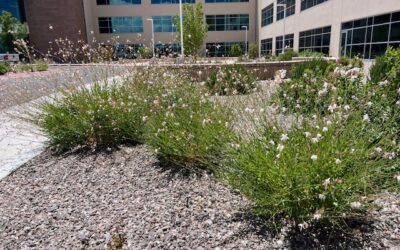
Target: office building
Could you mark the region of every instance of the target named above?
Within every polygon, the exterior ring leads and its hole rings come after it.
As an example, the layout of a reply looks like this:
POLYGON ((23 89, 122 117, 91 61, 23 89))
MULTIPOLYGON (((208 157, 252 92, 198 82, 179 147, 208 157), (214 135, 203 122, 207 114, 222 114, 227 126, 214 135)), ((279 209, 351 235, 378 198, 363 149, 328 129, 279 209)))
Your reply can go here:
POLYGON ((300 51, 307 50, 321 52, 327 55, 338 57, 343 55, 352 56, 360 56, 367 59, 371 59, 384 53, 388 46, 399 47, 400 43, 400 0, 260 0, 259 5, 259 45, 261 49, 261 54, 277 54, 282 51, 284 39, 285 48, 300 51), (285 39, 282 38, 285 32, 285 39))
MULTIPOLYGON (((400 0, 182 0, 187 4, 202 3, 208 30, 207 36, 202 51, 211 56, 228 56, 232 44, 240 44, 245 50, 246 32, 247 27, 249 44, 254 42, 258 44, 261 55, 282 53, 286 48, 301 51, 310 50, 337 57, 343 55, 354 56, 358 55, 370 60, 383 53, 389 45, 396 47, 400 45, 400 0)), ((141 46, 152 47, 152 32, 154 27, 155 47, 161 52, 167 47, 173 48, 176 52, 180 50, 180 45, 173 19, 179 12, 179 0, 25 0, 25 4, 32 44, 41 50, 46 50, 49 42, 59 37, 105 44, 118 42, 122 47, 127 46, 137 49, 141 46), (48 25, 55 27, 53 31, 49 32, 48 25)))

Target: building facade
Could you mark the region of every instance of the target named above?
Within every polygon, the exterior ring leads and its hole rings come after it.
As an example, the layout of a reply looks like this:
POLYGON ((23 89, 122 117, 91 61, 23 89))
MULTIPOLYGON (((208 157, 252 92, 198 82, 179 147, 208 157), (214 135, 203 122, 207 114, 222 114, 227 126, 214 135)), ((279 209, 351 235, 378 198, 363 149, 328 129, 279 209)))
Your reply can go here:
POLYGON ((352 56, 360 56, 367 59, 371 59, 384 53, 388 46, 400 47, 400 0, 260 0, 258 5, 259 43, 261 55, 270 54, 278 54, 282 51, 284 39, 285 48, 301 51, 307 50, 321 52, 327 55, 338 57, 343 55, 352 56), (282 38, 285 32, 285 39, 282 38))
POLYGON ((75 43, 79 40, 87 41, 85 18, 83 4, 82 0, 24 0, 27 21, 29 29, 29 39, 31 44, 39 53, 46 54, 54 41, 59 38, 71 40, 75 43))
MULTIPOLYGON (((173 20, 173 18, 179 14, 179 0, 86 0, 84 3, 86 26, 88 33, 88 41, 95 41, 103 43, 108 43, 111 41, 117 41, 122 45, 128 45, 135 48, 144 45, 151 48, 152 44, 152 23, 149 19, 153 19, 155 47, 162 52, 165 48, 170 47, 176 52, 180 50, 179 40, 173 20)), ((246 26, 248 30, 248 38, 249 43, 256 42, 257 25, 256 10, 256 0, 182 0, 187 4, 202 3, 206 21, 208 25, 208 31, 203 50, 203 52, 207 51, 209 56, 228 56, 231 44, 240 44, 245 50, 246 30, 246 26)))
MULTIPOLYGON (((292 49, 296 51, 315 51, 337 57, 342 55, 359 56, 369 59, 384 53, 388 45, 396 47, 400 45, 400 0, 182 0, 186 4, 202 3, 208 30, 202 52, 208 52, 208 56, 228 56, 232 44, 239 44, 245 49, 246 34, 245 30, 248 29, 247 43, 257 42, 259 46, 260 55, 281 53, 284 49, 292 49)), ((155 48, 162 52, 168 47, 177 52, 181 49, 173 19, 179 12, 179 0, 25 0, 25 6, 32 44, 41 51, 46 51, 49 46, 49 42, 57 38, 68 38, 74 40, 84 40, 90 43, 110 44, 117 42, 123 47, 130 47, 136 49, 142 46, 152 47, 152 21, 154 25, 155 48), (49 31, 49 25, 54 26, 54 31, 49 31)))

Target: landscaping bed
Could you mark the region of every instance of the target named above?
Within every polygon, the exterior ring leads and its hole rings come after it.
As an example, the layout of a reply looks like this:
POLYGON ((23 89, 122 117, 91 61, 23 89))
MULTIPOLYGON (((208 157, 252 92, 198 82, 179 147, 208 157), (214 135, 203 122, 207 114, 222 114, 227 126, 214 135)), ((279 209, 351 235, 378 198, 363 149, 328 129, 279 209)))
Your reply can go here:
POLYGON ((368 213, 375 220, 373 225, 361 223, 353 227, 353 233, 335 232, 322 228, 310 228, 301 231, 285 226, 277 233, 264 227, 262 220, 248 214, 246 209, 250 202, 206 173, 198 175, 185 169, 173 167, 161 167, 154 153, 145 146, 137 147, 124 147, 118 151, 93 152, 77 152, 56 156, 49 150, 23 166, 4 179, 0 181, 0 249, 104 249, 104 245, 117 245, 122 249, 266 249, 282 248, 303 249, 365 249, 369 248, 378 249, 395 248, 399 243, 399 195, 389 194, 381 195, 376 201, 383 207, 368 213))
MULTIPOLYGON (((171 209, 179 208, 183 195, 188 209, 191 199, 196 200, 197 180, 209 191, 218 191, 227 201, 212 193, 201 193, 208 205, 221 212, 229 206, 236 215, 234 223, 239 221, 245 224, 247 234, 237 233, 229 240, 221 238, 224 243, 214 243, 215 238, 202 237, 213 231, 214 219, 211 207, 201 208, 208 214, 200 220, 184 213, 186 219, 192 222, 184 225, 189 231, 185 244, 166 248, 233 248, 233 244, 239 248, 262 249, 276 247, 331 249, 366 248, 371 246, 375 249, 396 247, 398 242, 400 163, 399 159, 400 103, 399 68, 400 50, 389 49, 384 57, 376 62, 371 69, 371 77, 363 75, 363 60, 344 58, 335 62, 318 58, 293 65, 290 74, 285 70, 276 71, 274 81, 260 81, 243 65, 231 65, 211 70, 204 81, 199 82, 189 69, 142 68, 127 75, 117 83, 98 81, 91 85, 71 89, 40 104, 27 115, 48 137, 49 150, 60 162, 71 159, 68 168, 48 163, 46 173, 58 175, 56 171, 66 171, 50 188, 60 187, 52 196, 62 193, 65 180, 70 180, 68 187, 76 193, 89 195, 79 199, 96 206, 104 201, 109 205, 107 212, 111 215, 122 211, 106 197, 96 194, 106 192, 101 183, 112 183, 110 195, 117 196, 116 204, 128 198, 129 207, 139 200, 142 213, 170 214, 171 209), (91 166, 85 159, 103 162, 76 174, 82 160, 85 166, 91 166), (174 193, 179 196, 178 206, 173 208, 162 205, 175 200, 170 196, 174 193), (138 161, 139 169, 128 161, 137 157, 153 158, 146 166, 147 158, 138 161), (168 182, 168 187, 155 189, 152 181, 158 184, 168 182), (179 187, 184 188, 182 192, 174 190, 164 194, 165 189, 179 187), (107 170, 110 177, 92 175, 107 170), (160 178, 153 170, 169 174, 160 178), (227 190, 213 189, 212 183, 227 190), (147 206, 147 198, 154 204, 147 206), (129 200, 137 192, 134 201, 129 200), (117 195, 129 193, 121 198, 117 195), (99 189, 94 192, 92 185, 99 189)), ((79 231, 81 243, 91 246, 105 244, 112 250, 143 243, 141 238, 129 239, 133 226, 139 235, 164 236, 164 231, 181 229, 181 224, 145 231, 153 221, 145 216, 136 219, 133 214, 117 228, 100 229, 107 238, 90 242, 88 237, 96 234, 79 231), (129 223, 140 224, 138 229, 129 223)), ((94 216, 101 214, 104 209, 91 209, 88 214, 94 216)), ((36 177, 38 186, 47 181, 36 177)), ((224 221, 218 228, 231 228, 224 221)), ((57 210, 57 204, 48 211, 57 210)), ((156 244, 167 242, 151 240, 156 244)), ((147 248, 159 248, 150 244, 147 248)))

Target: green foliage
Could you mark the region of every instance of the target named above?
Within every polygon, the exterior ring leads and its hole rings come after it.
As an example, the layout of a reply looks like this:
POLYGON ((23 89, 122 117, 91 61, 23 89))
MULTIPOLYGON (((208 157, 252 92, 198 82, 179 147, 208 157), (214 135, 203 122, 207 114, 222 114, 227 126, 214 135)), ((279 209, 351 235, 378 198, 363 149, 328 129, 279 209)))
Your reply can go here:
POLYGON ((230 49, 229 55, 232 57, 238 57, 243 55, 243 52, 240 45, 238 44, 233 44, 230 49))
POLYGON ((215 95, 229 95, 248 94, 255 91, 258 86, 256 82, 256 79, 253 74, 241 65, 236 64, 234 65, 223 66, 221 69, 213 71, 210 75, 205 84, 210 94, 215 95))
POLYGON ((277 58, 278 61, 291 61, 293 57, 299 56, 298 55, 298 53, 292 50, 288 50, 283 53, 279 54, 277 58))
POLYGON ((206 98, 197 88, 195 84, 188 82, 180 82, 170 89, 163 93, 164 98, 160 101, 160 105, 167 108, 158 110, 149 119, 146 132, 146 143, 156 149, 159 158, 162 162, 189 168, 196 170, 198 168, 215 170, 217 161, 222 158, 226 145, 233 140, 235 136, 230 127, 230 114, 219 105, 206 98))
POLYGON ((0 75, 3 75, 11 71, 12 70, 10 66, 6 63, 4 63, 0 62, 0 75))
POLYGON ((27 32, 26 25, 19 22, 17 18, 13 17, 12 14, 6 11, 3 11, 2 15, 0 17, 0 46, 1 46, 0 50, 2 50, 6 52, 13 53, 15 48, 14 42, 18 39, 25 39, 27 36, 27 32))
POLYGON ((36 61, 35 70, 40 72, 43 71, 47 71, 49 67, 47 63, 44 61, 38 61, 37 63, 36 61))
POLYGON ((370 71, 370 77, 372 82, 377 83, 383 80, 385 76, 388 71, 388 67, 389 67, 387 64, 384 56, 380 56, 380 57, 375 58, 375 61, 373 65, 371 66, 370 71))
POLYGON ((33 72, 35 71, 35 67, 33 65, 29 64, 19 64, 16 68, 16 72, 33 72))
POLYGON ((359 137, 357 132, 364 125, 359 116, 353 116, 359 118, 352 118, 345 121, 333 120, 329 122, 318 119, 312 122, 305 122, 299 126, 293 126, 288 132, 276 126, 267 125, 263 128, 259 137, 248 142, 232 153, 231 160, 225 172, 225 176, 231 185, 245 195, 255 203, 254 212, 271 219, 275 222, 286 217, 298 223, 321 220, 334 224, 341 223, 342 219, 357 216, 368 207, 360 198, 376 191, 377 186, 376 177, 393 178, 385 173, 383 167, 387 165, 389 161, 380 157, 370 146, 364 137, 359 137))
POLYGON ((362 58, 358 57, 348 58, 350 57, 344 56, 340 58, 339 63, 344 66, 354 67, 363 68, 364 63, 362 58))
POLYGON ((309 70, 305 70, 303 77, 283 82, 277 93, 277 98, 280 106, 292 112, 308 115, 319 114, 324 115, 329 114, 330 110, 334 110, 338 107, 343 107, 347 105, 358 105, 359 101, 361 101, 366 92, 368 87, 363 84, 361 77, 357 77, 350 80, 347 76, 331 75, 327 78, 323 75, 319 74, 319 75, 309 70))
POLYGON ((302 57, 324 57, 325 55, 323 53, 309 50, 306 50, 299 52, 299 56, 302 57))
MULTIPOLYGON (((208 28, 207 23, 206 25, 203 11, 203 7, 201 3, 194 4, 183 4, 183 27, 184 33, 183 31, 184 38, 183 36, 184 44, 184 51, 186 55, 191 55, 193 56, 197 55, 198 50, 203 46, 203 43, 207 34, 208 28)), ((179 15, 174 18, 174 24, 176 25, 179 36, 180 36, 180 32, 181 28, 179 15)))
POLYGON ((254 59, 258 57, 258 48, 257 44, 253 43, 251 43, 249 47, 249 51, 248 54, 250 55, 248 55, 250 59, 254 59))
POLYGON ((321 58, 315 58, 317 59, 312 59, 307 61, 295 64, 292 67, 291 75, 293 79, 299 79, 303 76, 306 71, 307 70, 311 71, 318 75, 322 75, 326 74, 329 69, 330 71, 332 67, 329 67, 330 63, 330 62, 321 58))
POLYGON ((88 146, 92 147, 105 146, 110 147, 119 145, 128 142, 140 142, 142 138, 143 126, 142 116, 146 113, 142 98, 134 95, 129 88, 97 83, 92 88, 82 88, 76 91, 65 93, 63 97, 52 100, 41 105, 39 113, 33 115, 36 122, 49 137, 49 143, 52 148, 61 151, 69 150, 79 146, 88 146))
POLYGON ((138 52, 141 58, 144 59, 150 58, 152 54, 151 51, 151 49, 147 47, 143 46, 144 47, 140 47, 138 50, 138 52))

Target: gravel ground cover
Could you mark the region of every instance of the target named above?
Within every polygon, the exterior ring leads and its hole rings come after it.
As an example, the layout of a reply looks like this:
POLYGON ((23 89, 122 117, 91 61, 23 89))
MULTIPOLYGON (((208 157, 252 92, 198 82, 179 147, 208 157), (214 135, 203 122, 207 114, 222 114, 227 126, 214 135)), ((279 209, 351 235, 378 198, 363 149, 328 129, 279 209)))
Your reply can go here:
POLYGON ((40 72, 11 73, 0 77, 0 110, 31 101, 43 96, 46 96, 68 86, 79 84, 87 84, 95 80, 104 79, 114 75, 121 75, 131 69, 125 66, 111 65, 102 65, 100 66, 60 66, 50 67, 48 71, 40 72))
POLYGON ((99 153, 87 152, 77 152, 56 157, 47 151, 0 181, 0 249, 106 249, 186 249, 271 249, 275 248, 310 249, 394 249, 399 246, 399 196, 390 194, 382 195, 375 201, 383 207, 370 212, 377 220, 372 226, 365 224, 355 229, 352 235, 337 234, 333 237, 322 229, 292 230, 286 227, 279 234, 274 235, 264 228, 259 219, 246 215, 243 209, 249 205, 246 200, 207 174, 199 176, 182 169, 159 166, 155 155, 143 145, 99 153))

